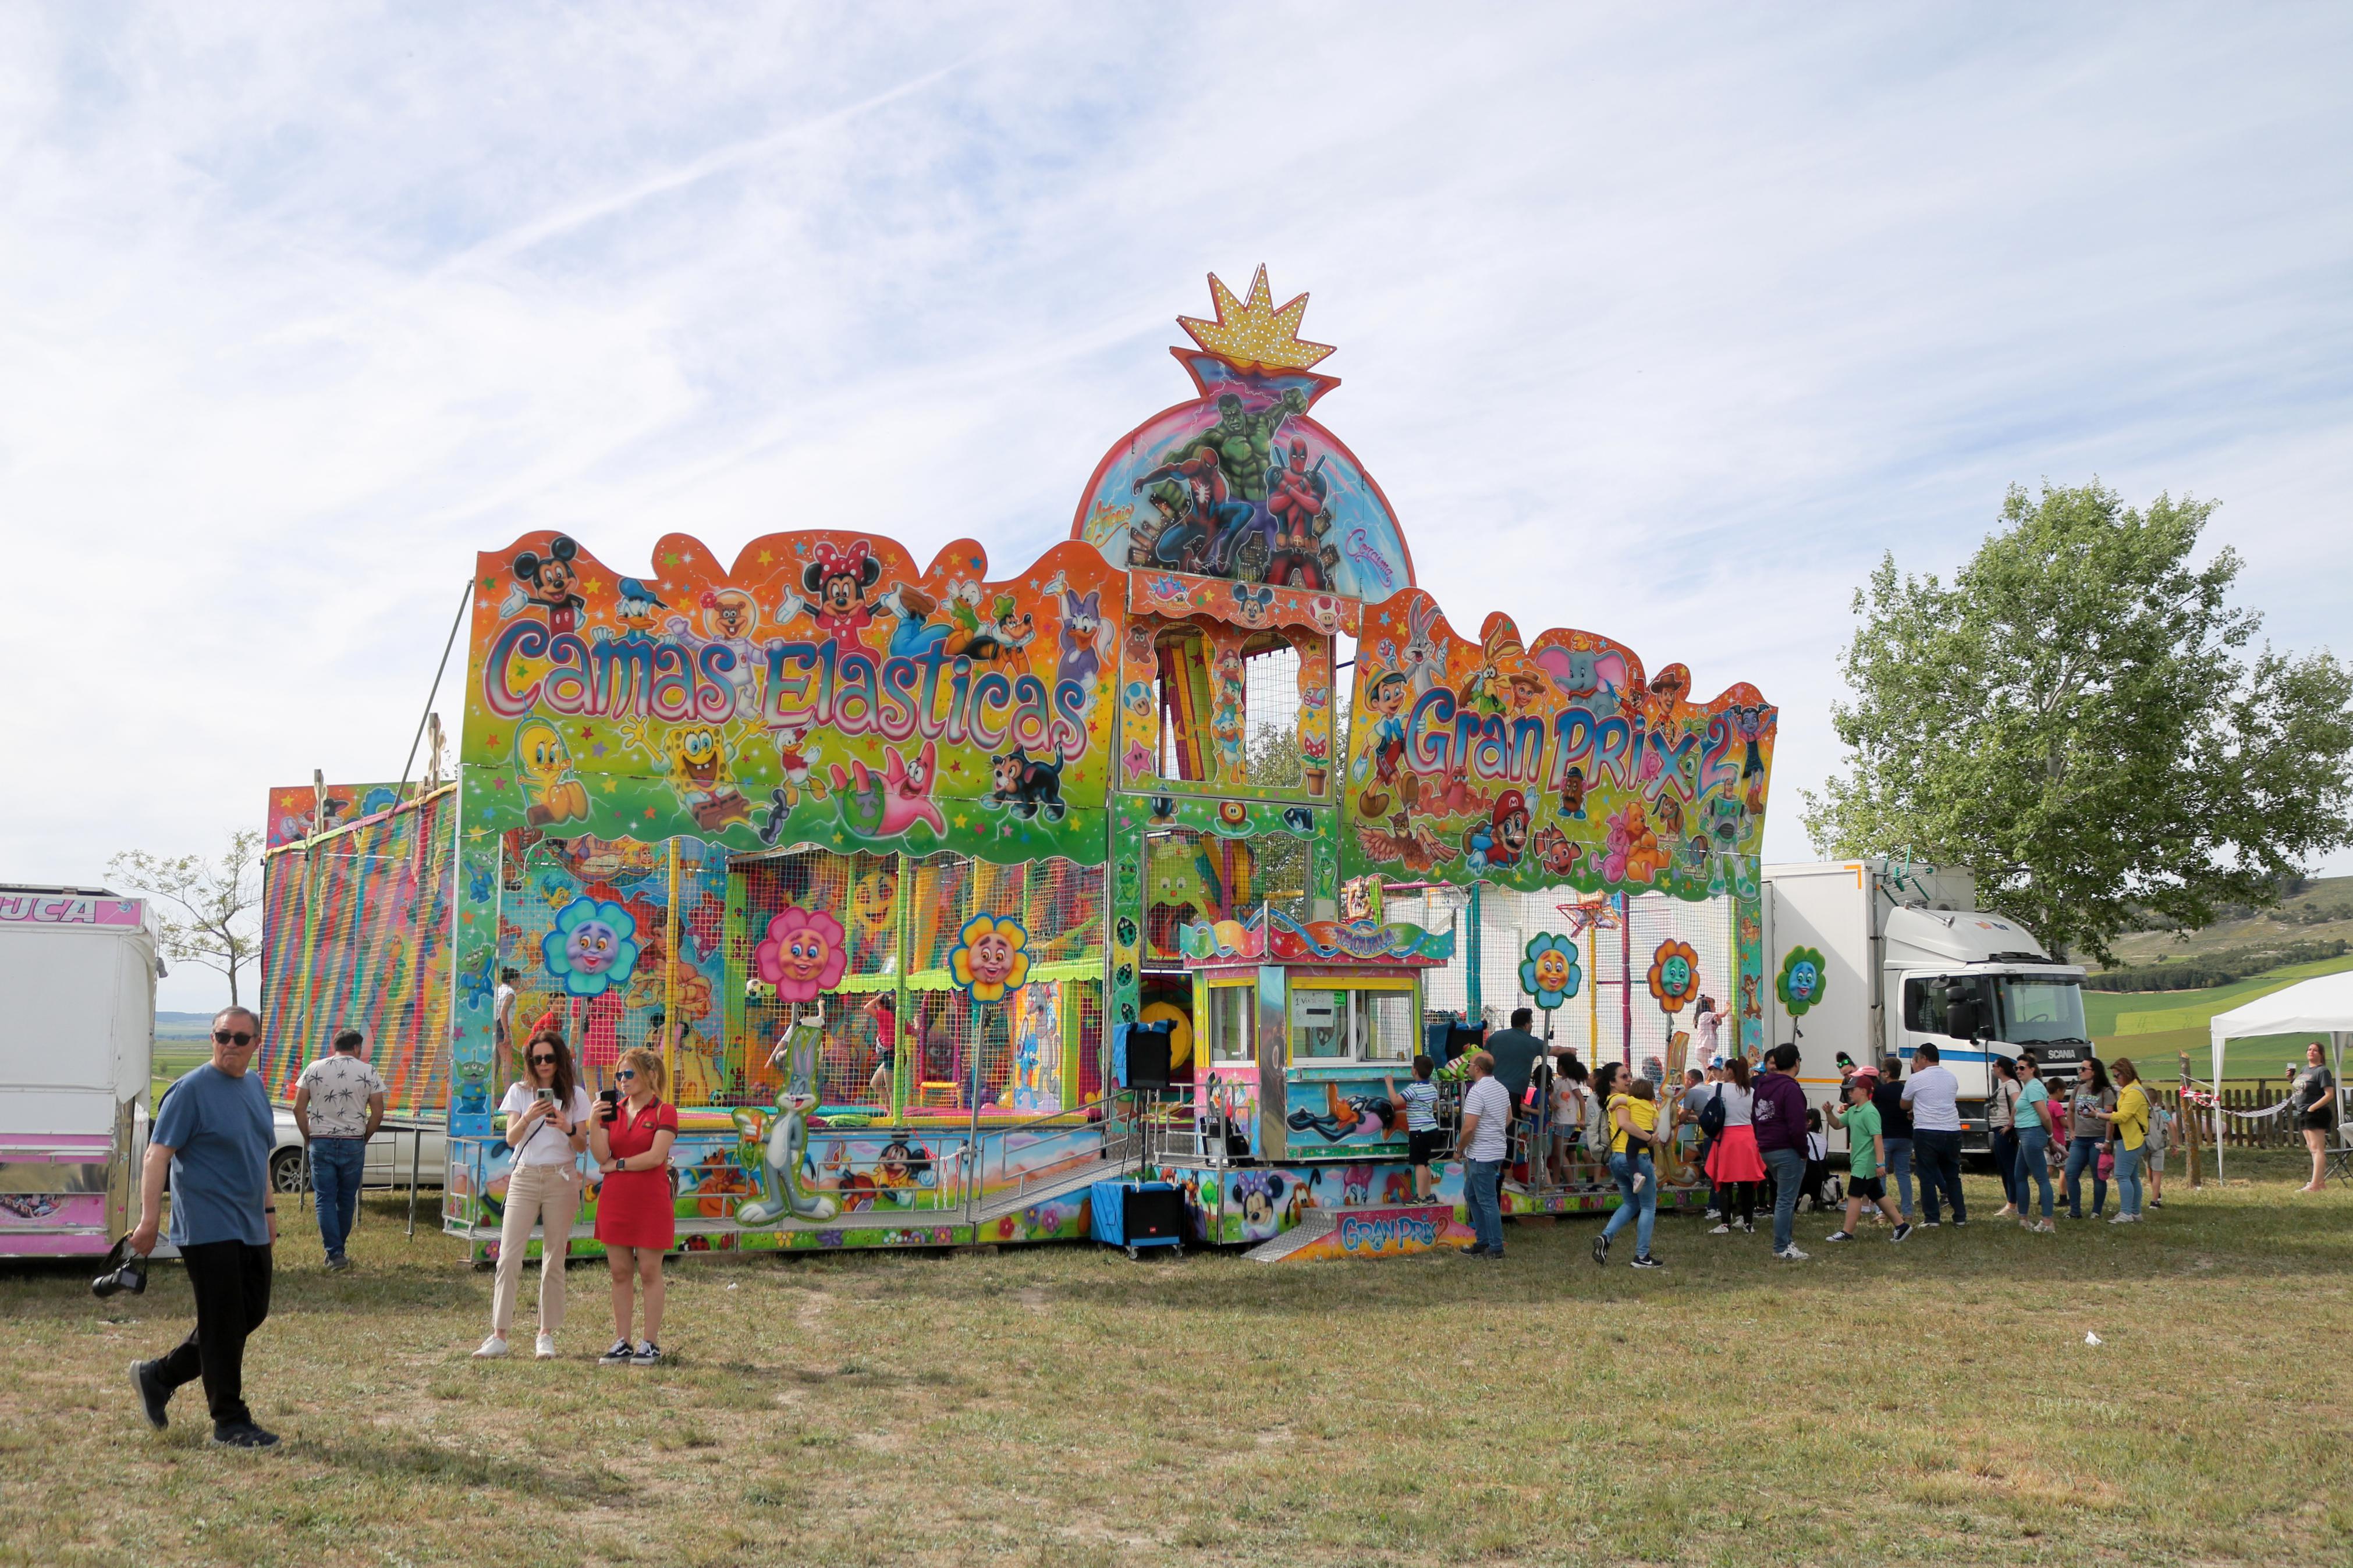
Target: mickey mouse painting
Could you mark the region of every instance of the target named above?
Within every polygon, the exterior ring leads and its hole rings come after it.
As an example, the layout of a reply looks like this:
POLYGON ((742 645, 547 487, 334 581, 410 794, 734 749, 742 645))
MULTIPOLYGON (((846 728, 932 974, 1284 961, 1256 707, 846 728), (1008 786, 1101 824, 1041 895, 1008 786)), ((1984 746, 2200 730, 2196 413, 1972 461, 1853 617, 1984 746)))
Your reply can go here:
POLYGON ((509 613, 529 603, 543 609, 551 633, 571 633, 577 629, 578 614, 585 602, 576 591, 579 578, 574 564, 578 547, 571 538, 558 533, 551 540, 545 558, 528 549, 517 554, 511 564, 522 603, 513 605, 509 613))

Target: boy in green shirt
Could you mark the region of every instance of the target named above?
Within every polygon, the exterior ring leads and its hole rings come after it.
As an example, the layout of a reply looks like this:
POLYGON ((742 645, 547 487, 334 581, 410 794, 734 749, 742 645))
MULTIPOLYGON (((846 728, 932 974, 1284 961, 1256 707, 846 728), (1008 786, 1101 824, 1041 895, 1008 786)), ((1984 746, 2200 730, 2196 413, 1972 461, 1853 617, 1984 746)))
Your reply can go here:
POLYGON ((1848 1105, 1842 1115, 1836 1104, 1824 1108, 1831 1126, 1845 1128, 1850 1141, 1850 1173, 1844 1226, 1825 1239, 1831 1243, 1853 1241, 1862 1202, 1870 1199, 1893 1227, 1891 1242, 1902 1243, 1909 1235, 1913 1226, 1903 1222, 1895 1205, 1885 1195, 1883 1177, 1884 1157, 1881 1117, 1872 1100, 1879 1083, 1876 1070, 1867 1067, 1858 1069, 1841 1088, 1848 1105))

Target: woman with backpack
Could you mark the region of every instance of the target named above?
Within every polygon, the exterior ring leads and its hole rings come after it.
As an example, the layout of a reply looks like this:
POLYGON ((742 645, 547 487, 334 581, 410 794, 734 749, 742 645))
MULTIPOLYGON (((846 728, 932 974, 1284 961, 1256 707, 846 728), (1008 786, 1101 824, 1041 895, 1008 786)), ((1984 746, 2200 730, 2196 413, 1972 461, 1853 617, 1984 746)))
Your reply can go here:
POLYGON ((2110 1224, 2137 1224, 2143 1217, 2140 1165, 2148 1129, 2151 1100, 2131 1059, 2120 1057, 2113 1063, 2117 1089, 2116 1108, 2105 1115, 2115 1141, 2115 1171, 2121 1208, 2110 1224))
POLYGON ((1706 1169, 1712 1184, 1714 1205, 1724 1217, 1710 1234, 1727 1235, 1736 1229, 1751 1234, 1758 1185, 1767 1175, 1751 1121, 1754 1100, 1750 1066, 1745 1057, 1736 1054, 1725 1061, 1725 1079, 1703 1111, 1702 1131, 1707 1131, 1706 1118, 1712 1113, 1721 1118, 1721 1127, 1711 1134, 1715 1141, 1706 1169), (1736 1221, 1733 1205, 1736 1196, 1739 1206, 1736 1221))
POLYGON ((2075 1087, 2069 1099, 2070 1139, 2064 1174, 2064 1193, 2071 1220, 2082 1220, 2081 1177, 2087 1166, 2093 1173, 2094 1200, 2092 1218, 2102 1218, 2108 1183, 2099 1160, 2112 1139, 2107 1115, 2116 1109, 2117 1099, 2104 1064, 2096 1057, 2089 1058, 2079 1067, 2075 1087))

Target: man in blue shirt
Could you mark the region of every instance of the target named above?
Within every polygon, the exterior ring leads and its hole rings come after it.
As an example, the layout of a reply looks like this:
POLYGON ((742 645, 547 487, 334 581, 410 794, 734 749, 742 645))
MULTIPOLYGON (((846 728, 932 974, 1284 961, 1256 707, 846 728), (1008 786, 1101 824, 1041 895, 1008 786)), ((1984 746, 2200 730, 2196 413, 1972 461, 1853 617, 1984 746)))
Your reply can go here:
POLYGON ((242 1359, 247 1338, 268 1316, 277 1221, 269 1177, 274 1117, 261 1079, 248 1070, 259 1042, 259 1022, 251 1011, 233 1006, 215 1016, 211 1060, 182 1078, 166 1092, 151 1133, 142 1175, 141 1220, 130 1237, 132 1249, 145 1257, 157 1243, 164 1184, 168 1172, 173 1199, 169 1237, 179 1248, 195 1300, 196 1326, 184 1342, 159 1359, 132 1363, 130 1374, 150 1425, 164 1429, 169 1398, 179 1386, 202 1377, 217 1446, 261 1449, 280 1440, 255 1425, 242 1395, 242 1359))

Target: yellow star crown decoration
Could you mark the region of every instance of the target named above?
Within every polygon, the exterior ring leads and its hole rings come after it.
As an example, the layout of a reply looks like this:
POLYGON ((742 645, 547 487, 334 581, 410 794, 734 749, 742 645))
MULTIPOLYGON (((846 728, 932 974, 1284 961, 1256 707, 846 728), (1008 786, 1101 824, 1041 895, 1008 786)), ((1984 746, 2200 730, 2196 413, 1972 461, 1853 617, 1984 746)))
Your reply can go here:
POLYGON ((1264 370, 1306 370, 1334 352, 1334 346, 1300 340, 1297 334, 1309 297, 1303 292, 1278 309, 1272 306, 1266 268, 1262 263, 1256 271, 1247 302, 1238 300, 1214 273, 1208 279, 1217 321, 1179 316, 1177 322, 1201 349, 1245 369, 1254 365, 1264 370))

